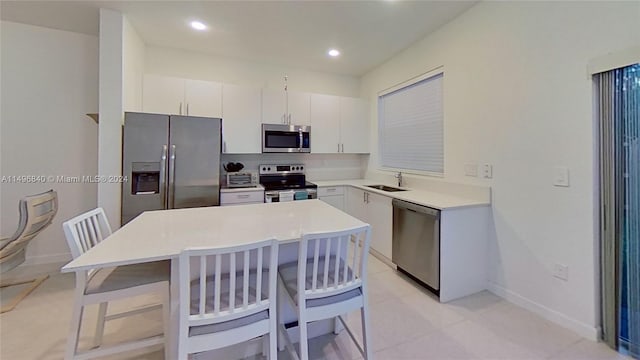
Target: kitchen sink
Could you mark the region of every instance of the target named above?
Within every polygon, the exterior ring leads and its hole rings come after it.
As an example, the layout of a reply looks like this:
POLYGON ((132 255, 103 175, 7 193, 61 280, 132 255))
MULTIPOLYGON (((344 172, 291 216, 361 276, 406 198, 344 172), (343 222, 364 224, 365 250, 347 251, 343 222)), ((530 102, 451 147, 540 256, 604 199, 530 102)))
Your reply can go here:
POLYGON ((366 186, 375 189, 389 192, 406 191, 406 189, 403 189, 389 186, 383 185, 368 185, 366 186))

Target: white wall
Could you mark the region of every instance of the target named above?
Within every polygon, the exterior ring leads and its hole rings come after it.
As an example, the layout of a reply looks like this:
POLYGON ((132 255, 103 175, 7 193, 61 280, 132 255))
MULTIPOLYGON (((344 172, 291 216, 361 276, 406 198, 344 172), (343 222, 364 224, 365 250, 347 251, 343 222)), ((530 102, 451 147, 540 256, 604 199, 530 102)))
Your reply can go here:
MULTIPOLYGON (((592 84, 587 74, 587 63, 593 58, 640 44, 640 3, 568 2, 484 2, 477 5, 435 33, 422 40, 362 78, 362 93, 372 100, 372 145, 377 143, 376 92, 440 66, 444 66, 445 150, 445 180, 485 184, 492 186, 493 224, 495 235, 490 248, 491 257, 490 284, 492 290, 588 337, 595 338, 598 324, 596 273, 597 269, 594 206, 595 167, 594 123, 592 109, 592 84), (494 164, 493 180, 482 180, 463 176, 466 162, 494 164), (569 166, 571 187, 564 188, 552 186, 552 170, 555 165, 569 166), (569 282, 558 280, 551 275, 555 263, 569 265, 569 282)), ((368 171, 375 171, 378 163, 377 149, 373 148, 368 171)))
MULTIPOLYGON (((1 176, 33 175, 56 176, 97 175, 97 151, 98 125, 84 114, 97 112, 98 90, 98 38, 91 36, 9 22, 1 22, 1 97, 0 128, 1 176)), ((11 236, 16 229, 18 222, 18 202, 21 197, 55 188, 59 197, 59 210, 51 226, 31 242, 27 249, 27 263, 57 262, 71 259, 62 229, 62 222, 97 205, 97 184, 60 183, 52 180, 45 183, 0 183, 1 236, 11 236)))
POLYGON ((316 72, 297 68, 277 66, 256 62, 251 62, 201 53, 182 50, 148 46, 146 50, 145 63, 146 63, 145 72, 149 73, 203 80, 207 80, 240 85, 281 89, 284 85, 284 76, 288 75, 289 91, 303 91, 355 97, 359 96, 359 79, 354 77, 316 72))

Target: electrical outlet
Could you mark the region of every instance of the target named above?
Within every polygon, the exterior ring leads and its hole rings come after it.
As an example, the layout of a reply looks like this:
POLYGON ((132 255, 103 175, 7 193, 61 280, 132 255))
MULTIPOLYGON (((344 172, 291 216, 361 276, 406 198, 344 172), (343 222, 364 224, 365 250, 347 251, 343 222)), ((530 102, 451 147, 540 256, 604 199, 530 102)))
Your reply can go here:
POLYGON ((492 165, 487 163, 483 165, 483 177, 488 179, 492 178, 492 165))
POLYGON ((566 281, 568 281, 568 272, 569 270, 567 265, 557 264, 555 264, 554 267, 553 272, 553 276, 559 279, 566 281))
POLYGON ((468 176, 477 177, 478 169, 478 165, 475 163, 468 163, 464 165, 464 167, 465 175, 468 176))

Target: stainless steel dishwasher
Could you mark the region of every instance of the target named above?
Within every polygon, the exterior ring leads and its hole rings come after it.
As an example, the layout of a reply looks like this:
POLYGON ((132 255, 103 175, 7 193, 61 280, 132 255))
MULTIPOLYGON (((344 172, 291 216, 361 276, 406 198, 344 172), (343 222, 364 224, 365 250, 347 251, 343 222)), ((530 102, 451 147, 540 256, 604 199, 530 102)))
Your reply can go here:
POLYGON ((400 200, 394 199, 392 203, 393 207, 392 261, 397 265, 398 270, 409 275, 428 287, 439 296, 440 280, 440 211, 435 209, 400 200))

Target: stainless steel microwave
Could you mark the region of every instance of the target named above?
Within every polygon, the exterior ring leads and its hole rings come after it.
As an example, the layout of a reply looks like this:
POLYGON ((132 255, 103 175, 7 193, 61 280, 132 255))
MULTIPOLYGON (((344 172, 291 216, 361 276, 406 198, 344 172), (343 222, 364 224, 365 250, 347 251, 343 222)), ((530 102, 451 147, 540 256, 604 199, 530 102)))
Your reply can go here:
POLYGON ((311 126, 286 125, 278 124, 262 124, 262 153, 310 153, 310 134, 311 126))

